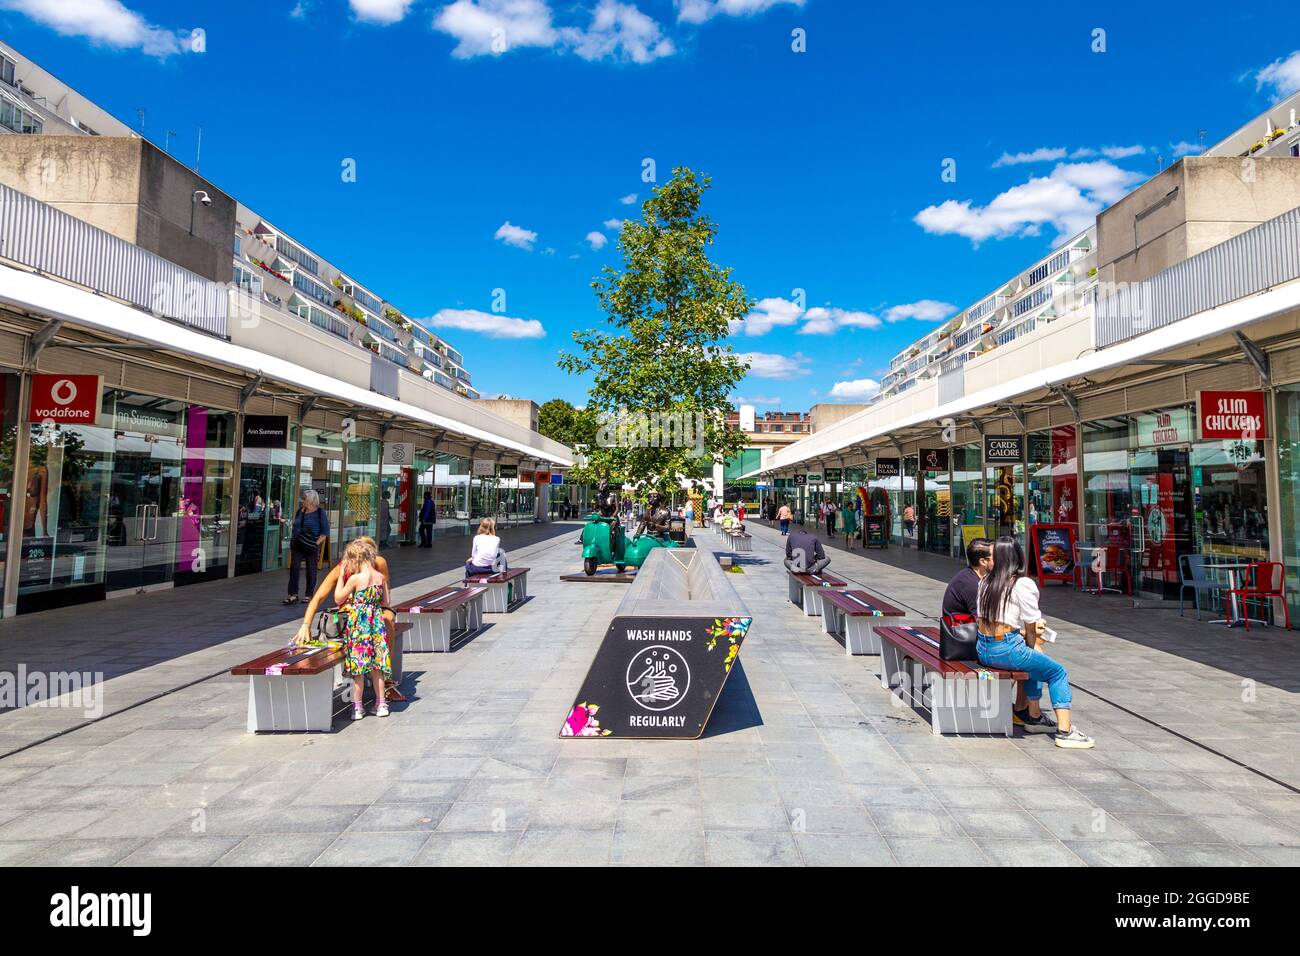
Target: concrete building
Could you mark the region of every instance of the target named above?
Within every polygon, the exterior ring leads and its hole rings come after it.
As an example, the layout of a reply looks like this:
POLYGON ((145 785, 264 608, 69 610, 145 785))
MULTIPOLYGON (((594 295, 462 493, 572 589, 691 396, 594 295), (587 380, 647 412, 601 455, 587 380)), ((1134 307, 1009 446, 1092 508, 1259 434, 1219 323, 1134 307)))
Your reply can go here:
POLYGON ((1281 562, 1293 611, 1300 584, 1300 302, 1300 94, 1295 94, 1204 153, 1179 160, 1103 212, 1097 222, 896 356, 879 399, 866 409, 773 454, 764 467, 746 477, 772 481, 808 503, 823 495, 854 496, 881 519, 893 543, 959 556, 970 537, 1009 534, 1021 539, 1036 565, 1034 530, 1053 531, 1074 548, 1073 566, 1103 562, 1108 584, 1148 601, 1174 600, 1191 555, 1240 575, 1246 562, 1281 562), (843 468, 845 484, 798 489, 799 476, 843 468))
POLYGON ((459 352, 357 279, 101 112, 1 45, 0 99, 29 111, 18 125, 30 135, 0 136, 0 604, 4 616, 285 568, 292 552, 292 519, 302 494, 315 491, 330 522, 325 561, 358 535, 371 535, 384 549, 415 542, 419 504, 427 490, 439 505, 435 534, 466 534, 477 515, 492 514, 507 524, 545 517, 549 487, 531 477, 571 467, 572 451, 537 434, 532 416, 480 406, 459 352))

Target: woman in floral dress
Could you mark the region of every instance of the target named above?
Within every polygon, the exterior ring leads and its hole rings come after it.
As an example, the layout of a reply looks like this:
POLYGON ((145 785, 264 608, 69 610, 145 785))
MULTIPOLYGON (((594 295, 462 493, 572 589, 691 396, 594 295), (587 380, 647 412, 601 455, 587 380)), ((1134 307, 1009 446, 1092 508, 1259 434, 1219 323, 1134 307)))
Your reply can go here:
POLYGON ((388 717, 389 710, 385 697, 385 678, 392 673, 383 607, 387 596, 384 576, 375 566, 377 555, 373 545, 367 541, 355 540, 348 545, 344 555, 343 569, 334 593, 335 604, 348 606, 344 639, 344 670, 353 680, 353 721, 364 718, 363 697, 365 678, 369 675, 375 694, 375 716, 388 717))

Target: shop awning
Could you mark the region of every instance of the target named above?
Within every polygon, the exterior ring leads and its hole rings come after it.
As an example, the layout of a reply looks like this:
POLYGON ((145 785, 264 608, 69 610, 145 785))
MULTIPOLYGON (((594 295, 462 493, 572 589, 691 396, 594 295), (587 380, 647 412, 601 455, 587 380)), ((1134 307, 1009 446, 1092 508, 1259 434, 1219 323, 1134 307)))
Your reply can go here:
POLYGON ((136 309, 55 280, 0 265, 0 303, 37 316, 58 319, 76 327, 113 335, 240 371, 284 383, 306 394, 324 396, 358 408, 370 409, 479 442, 497 446, 530 458, 563 468, 573 467, 573 457, 526 444, 438 413, 370 391, 278 357, 243 347, 153 316, 136 309))

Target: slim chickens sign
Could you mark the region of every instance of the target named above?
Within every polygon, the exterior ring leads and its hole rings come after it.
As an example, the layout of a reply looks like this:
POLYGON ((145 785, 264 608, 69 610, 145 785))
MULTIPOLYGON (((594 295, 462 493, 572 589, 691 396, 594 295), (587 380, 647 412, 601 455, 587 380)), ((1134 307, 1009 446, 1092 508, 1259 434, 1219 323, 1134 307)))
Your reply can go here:
POLYGON ((1197 423, 1198 437, 1203 440, 1219 440, 1250 441, 1268 438, 1265 399, 1263 391, 1198 391, 1197 396, 1197 423))
POLYGON ((102 376, 92 375, 34 374, 31 378, 31 399, 28 409, 28 422, 35 424, 48 422, 71 425, 93 425, 97 421, 101 405, 103 380, 102 376))

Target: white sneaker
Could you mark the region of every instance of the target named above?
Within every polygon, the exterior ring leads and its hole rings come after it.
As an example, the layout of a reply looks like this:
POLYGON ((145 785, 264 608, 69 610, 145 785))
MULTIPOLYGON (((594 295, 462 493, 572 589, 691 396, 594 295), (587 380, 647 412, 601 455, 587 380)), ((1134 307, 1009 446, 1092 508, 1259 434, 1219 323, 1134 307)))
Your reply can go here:
POLYGON ((352 720, 355 721, 363 719, 365 715, 363 706, 359 704, 355 704, 352 709, 352 720))
POLYGON ((1095 747, 1095 741, 1090 737, 1084 734, 1074 726, 1067 732, 1058 731, 1055 735, 1055 746, 1070 749, 1091 749, 1095 747))
POLYGON ((377 717, 387 717, 390 713, 389 707, 386 701, 381 701, 375 706, 374 715, 377 717))

